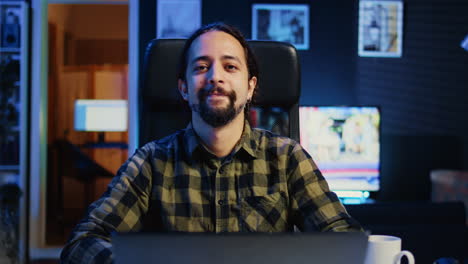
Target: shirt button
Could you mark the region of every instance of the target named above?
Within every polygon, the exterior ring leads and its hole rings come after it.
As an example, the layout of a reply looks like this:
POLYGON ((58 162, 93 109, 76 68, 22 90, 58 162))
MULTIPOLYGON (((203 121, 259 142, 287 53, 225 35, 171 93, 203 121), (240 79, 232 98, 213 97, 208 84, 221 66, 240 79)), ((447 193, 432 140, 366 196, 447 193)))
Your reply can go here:
POLYGON ((224 203, 224 200, 218 200, 218 204, 221 205, 225 204, 224 203))

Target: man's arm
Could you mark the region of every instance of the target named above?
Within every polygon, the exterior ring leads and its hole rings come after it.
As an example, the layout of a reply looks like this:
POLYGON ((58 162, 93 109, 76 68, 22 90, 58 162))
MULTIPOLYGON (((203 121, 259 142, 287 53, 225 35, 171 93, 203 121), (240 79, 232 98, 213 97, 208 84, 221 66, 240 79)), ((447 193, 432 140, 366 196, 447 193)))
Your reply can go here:
POLYGON ((110 239, 111 232, 121 232, 138 231, 141 227, 141 217, 148 211, 151 181, 151 166, 148 160, 151 152, 147 145, 136 152, 119 170, 116 177, 112 180, 103 196, 89 207, 87 215, 74 229, 70 238, 63 250, 61 254, 61 263, 112 263, 113 260, 110 239))
POLYGON ((362 231, 360 224, 349 215, 344 207, 339 200, 335 193, 329 190, 328 184, 310 156, 298 143, 294 148, 290 157, 289 164, 290 169, 288 183, 291 200, 291 204, 294 224, 296 224, 301 231, 333 231, 337 232, 356 231, 362 231))

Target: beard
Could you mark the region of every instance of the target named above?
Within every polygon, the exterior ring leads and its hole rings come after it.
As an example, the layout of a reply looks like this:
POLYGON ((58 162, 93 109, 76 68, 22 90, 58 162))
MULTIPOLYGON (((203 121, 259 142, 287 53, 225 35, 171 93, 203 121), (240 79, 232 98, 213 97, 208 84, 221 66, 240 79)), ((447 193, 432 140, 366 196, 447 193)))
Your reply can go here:
POLYGON ((191 104, 190 106, 193 111, 197 112, 204 121, 213 128, 217 128, 225 125, 232 121, 239 113, 241 113, 245 106, 245 102, 237 107, 235 107, 235 103, 237 99, 236 91, 226 91, 220 87, 214 87, 210 89, 200 89, 197 95, 199 100, 199 104, 191 104), (220 107, 216 108, 209 105, 207 101, 208 96, 214 93, 228 97, 229 101, 228 105, 225 107, 220 107))

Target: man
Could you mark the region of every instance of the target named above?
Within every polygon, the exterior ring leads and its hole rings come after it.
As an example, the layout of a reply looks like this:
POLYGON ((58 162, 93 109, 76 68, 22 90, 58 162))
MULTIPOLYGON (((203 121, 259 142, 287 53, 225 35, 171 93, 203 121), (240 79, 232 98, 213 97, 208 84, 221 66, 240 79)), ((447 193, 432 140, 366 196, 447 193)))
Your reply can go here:
POLYGON ((279 232, 292 231, 295 225, 303 231, 342 231, 361 230, 360 226, 348 215, 334 193, 329 191, 327 184, 311 158, 299 144, 288 138, 277 136, 268 131, 251 128, 245 117, 245 108, 252 99, 257 84, 258 72, 256 62, 248 45, 238 30, 225 24, 218 23, 206 26, 195 32, 187 41, 181 58, 178 85, 180 93, 192 110, 192 120, 187 128, 163 139, 151 142, 142 147, 122 166, 103 197, 91 205, 87 216, 75 229, 61 256, 64 263, 106 263, 112 261, 110 238, 110 232, 146 231, 193 232, 279 232))

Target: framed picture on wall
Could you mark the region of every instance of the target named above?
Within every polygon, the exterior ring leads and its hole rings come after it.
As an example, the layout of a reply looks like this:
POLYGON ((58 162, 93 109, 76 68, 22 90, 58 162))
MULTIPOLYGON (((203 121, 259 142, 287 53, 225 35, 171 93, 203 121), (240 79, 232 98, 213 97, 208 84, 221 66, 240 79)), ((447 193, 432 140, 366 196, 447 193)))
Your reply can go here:
POLYGON ((299 50, 307 50, 309 47, 309 6, 305 4, 253 4, 252 9, 252 39, 257 40, 268 40, 288 42, 294 45, 299 50))
POLYGON ((403 1, 387 1, 365 0, 361 0, 359 4, 359 25, 358 48, 358 54, 362 57, 402 57, 403 27, 403 1))
POLYGON ((156 19, 157 27, 157 38, 187 38, 197 29, 201 26, 201 0, 157 0, 157 15, 156 19))

